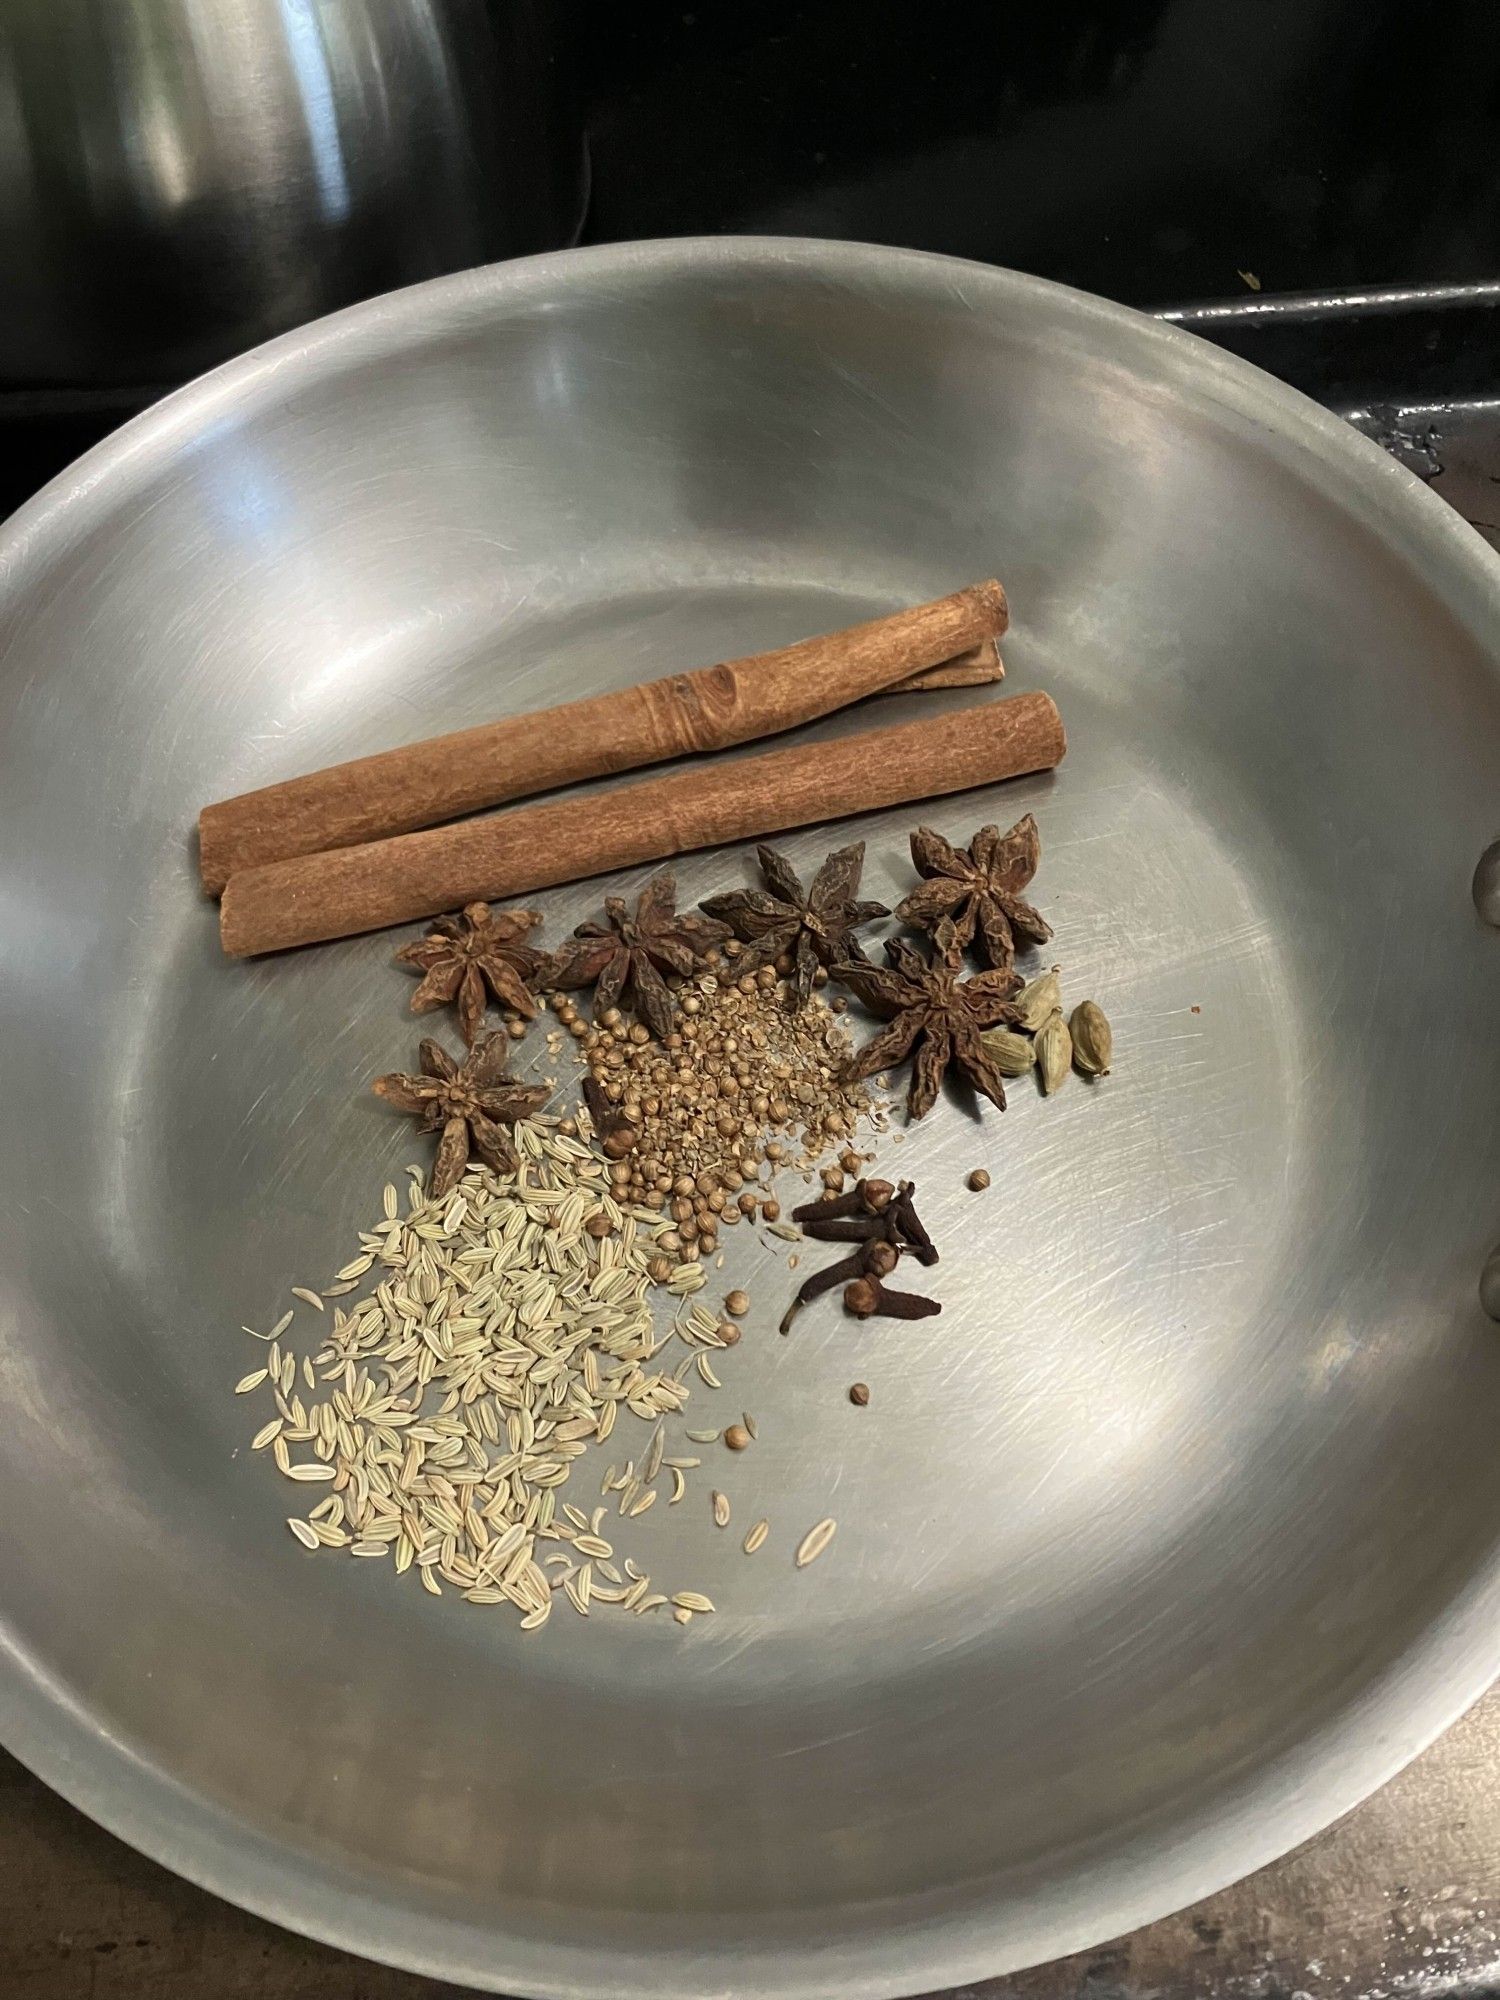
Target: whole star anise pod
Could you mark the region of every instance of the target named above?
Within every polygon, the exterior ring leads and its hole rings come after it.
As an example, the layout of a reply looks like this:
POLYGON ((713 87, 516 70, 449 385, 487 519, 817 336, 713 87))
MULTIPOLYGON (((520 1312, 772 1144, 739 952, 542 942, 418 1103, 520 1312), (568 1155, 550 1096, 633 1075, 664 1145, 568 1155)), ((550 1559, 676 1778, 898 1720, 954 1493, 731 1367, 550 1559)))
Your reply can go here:
POLYGON ((567 991, 593 985, 597 1015, 627 998, 637 1016, 661 1040, 672 1028, 672 999, 661 973, 669 972, 685 978, 697 969, 708 952, 729 937, 729 926, 704 917, 676 912, 676 879, 670 871, 654 876, 639 896, 633 916, 624 898, 606 897, 604 923, 592 920, 581 925, 548 961, 541 975, 544 984, 567 991))
POLYGON ((921 1118, 935 1101, 946 1068, 954 1064, 1001 1110, 1006 1105, 1001 1074, 981 1041, 981 1030, 1018 1020, 1010 999, 1022 982, 1010 968, 991 969, 964 980, 957 948, 925 957, 904 939, 886 942, 887 967, 850 963, 835 968, 835 976, 874 1011, 890 1018, 890 1025, 854 1056, 845 1074, 853 1082, 913 1057, 913 1074, 908 1096, 908 1116, 921 1118))
POLYGON ((422 1039, 419 1052, 420 1074, 387 1074, 375 1080, 373 1091, 399 1109, 422 1119, 422 1130, 441 1132, 429 1184, 433 1199, 442 1199, 460 1181, 472 1152, 495 1172, 514 1168, 518 1160, 507 1128, 536 1111, 550 1094, 544 1086, 522 1084, 506 1073, 509 1045, 506 1034, 493 1031, 478 1039, 461 1066, 433 1039, 422 1039))
POLYGON ((411 1012, 420 1014, 444 1005, 455 1004, 459 1028, 466 1044, 472 1047, 486 1006, 486 987, 499 1005, 530 1020, 538 1006, 529 988, 544 962, 544 955, 521 941, 543 920, 538 912, 526 910, 492 911, 488 903, 474 902, 457 915, 438 918, 424 937, 396 952, 396 962, 418 969, 424 975, 410 1002, 411 1012))
POLYGON ((793 976, 788 992, 789 1004, 801 1005, 808 999, 816 966, 863 960, 864 952, 854 932, 858 926, 890 913, 881 903, 855 901, 865 854, 862 840, 834 852, 819 866, 807 890, 785 856, 764 843, 757 848, 757 858, 769 891, 737 890, 710 897, 699 906, 713 918, 725 920, 750 947, 737 962, 746 971, 774 961, 784 953, 793 955, 793 976))
POLYGON ((995 825, 982 826, 965 849, 956 848, 932 828, 921 826, 909 837, 913 862, 926 881, 899 903, 897 916, 924 929, 937 930, 946 922, 951 927, 940 940, 940 949, 950 938, 961 948, 976 942, 979 955, 995 968, 1011 965, 1018 944, 1038 945, 1053 935, 1039 912, 1019 895, 1035 875, 1039 859, 1039 835, 1035 820, 1029 813, 1003 835, 995 825))

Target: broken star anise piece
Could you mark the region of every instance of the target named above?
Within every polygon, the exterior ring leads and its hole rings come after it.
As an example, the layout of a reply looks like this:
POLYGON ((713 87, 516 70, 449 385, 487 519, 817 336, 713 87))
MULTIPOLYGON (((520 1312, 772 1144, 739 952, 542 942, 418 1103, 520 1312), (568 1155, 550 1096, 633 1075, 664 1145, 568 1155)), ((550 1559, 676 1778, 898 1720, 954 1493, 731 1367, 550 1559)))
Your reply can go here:
POLYGON ((654 876, 640 895, 633 916, 625 899, 610 896, 605 902, 606 920, 582 923, 543 967, 542 983, 563 990, 594 987, 596 1016, 626 998, 639 1019, 661 1040, 671 1031, 672 999, 662 973, 686 977, 699 968, 708 952, 730 936, 728 924, 676 910, 676 883, 671 871, 654 876))
POLYGON ((527 910, 492 911, 484 901, 469 904, 459 915, 439 917, 424 937, 396 952, 396 962, 415 968, 424 975, 410 1002, 412 1012, 420 1014, 444 1005, 454 1005, 464 1042, 472 1047, 486 1006, 486 987, 499 1005, 531 1020, 538 1007, 531 989, 545 956, 522 941, 542 921, 539 913, 527 910))
POLYGON ((964 980, 957 948, 926 957, 904 939, 886 942, 887 967, 849 963, 834 968, 834 976, 874 1011, 889 1018, 891 1024, 855 1055, 844 1075, 855 1082, 912 1057, 913 1074, 908 1096, 908 1117, 921 1118, 935 1101, 946 1069, 955 1064, 999 1109, 1006 1105, 1001 1074, 980 1038, 983 1029, 1015 1022, 1016 1011, 1009 1001, 1022 982, 1010 968, 991 969, 964 980))
POLYGON ((1028 813, 1004 835, 995 825, 982 826, 965 849, 956 848, 932 828, 920 827, 909 837, 913 863, 926 880, 897 906, 900 919, 935 932, 948 923, 951 937, 961 948, 972 944, 992 967, 1009 967, 1019 945, 1038 945, 1051 937, 1051 929, 1037 910, 1019 894, 1034 877, 1039 859, 1039 834, 1034 818, 1028 813))
POLYGON ((442 1199, 457 1185, 469 1162, 471 1151, 496 1173, 516 1167, 516 1154, 507 1128, 536 1111, 550 1094, 544 1086, 522 1084, 507 1074, 508 1038, 502 1031, 482 1035, 460 1066, 436 1041, 424 1038, 419 1047, 419 1075, 387 1074, 374 1081, 374 1092, 401 1110, 422 1119, 422 1130, 441 1133, 428 1188, 433 1199, 442 1199))
POLYGON ((737 890, 710 897, 699 906, 712 918, 726 920, 749 948, 737 962, 742 969, 750 970, 788 954, 794 961, 787 999, 792 1006, 806 1003, 817 965, 862 960, 864 953, 854 933, 859 926, 890 913, 879 902, 855 900, 863 864, 863 841, 836 850, 819 866, 807 890, 785 857, 767 844, 757 847, 757 857, 768 891, 737 890))

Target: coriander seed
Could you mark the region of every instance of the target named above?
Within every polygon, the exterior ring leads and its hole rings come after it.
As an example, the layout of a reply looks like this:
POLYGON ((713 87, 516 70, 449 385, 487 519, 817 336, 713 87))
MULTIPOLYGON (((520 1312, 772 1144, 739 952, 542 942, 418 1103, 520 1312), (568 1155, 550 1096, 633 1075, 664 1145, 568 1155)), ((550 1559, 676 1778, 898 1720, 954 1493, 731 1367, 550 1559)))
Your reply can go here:
POLYGON ((975 1169, 967 1176, 966 1185, 970 1191, 981 1192, 989 1188, 991 1184, 991 1178, 988 1172, 983 1169, 975 1169))
POLYGON ((729 1426, 724 1432, 723 1436, 725 1445, 732 1451, 738 1452, 746 1449, 751 1441, 750 1433, 743 1424, 736 1423, 729 1426))
POLYGON ((864 1407, 868 1405, 870 1398, 870 1392, 868 1386, 862 1382, 855 1382, 850 1388, 848 1393, 850 1402, 858 1407, 864 1407))

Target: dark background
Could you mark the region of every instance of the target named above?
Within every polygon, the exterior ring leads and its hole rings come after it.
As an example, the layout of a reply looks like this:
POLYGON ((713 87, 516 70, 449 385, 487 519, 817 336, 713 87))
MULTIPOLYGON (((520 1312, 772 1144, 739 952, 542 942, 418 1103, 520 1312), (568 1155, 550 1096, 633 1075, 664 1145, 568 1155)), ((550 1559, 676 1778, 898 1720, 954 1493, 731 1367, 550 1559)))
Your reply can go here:
MULTIPOLYGON (((1291 293, 1500 280, 1500 0, 1226 0, 900 0, 557 0, 593 160, 584 242, 698 233, 785 232, 900 244, 1014 266, 1150 309, 1206 300, 1254 303, 1291 293)), ((1372 412, 1372 435, 1417 442, 1407 461, 1428 474, 1443 462, 1426 438, 1432 407, 1488 402, 1494 393, 1497 288, 1487 300, 1425 300, 1400 312, 1328 304, 1312 319, 1269 313, 1192 325, 1343 412, 1372 412)), ((33 393, 0 380, 0 517, 172 383, 33 393)))
POLYGON ((580 38, 581 80, 593 145, 594 191, 587 240, 723 231, 819 234, 906 244, 1020 267, 1142 306, 1244 292, 1244 271, 1273 291, 1500 276, 1500 8, 1491 0, 1442 0, 1425 10, 1406 0, 1115 0, 1023 6, 958 0, 666 5, 659 0, 586 0, 580 38))

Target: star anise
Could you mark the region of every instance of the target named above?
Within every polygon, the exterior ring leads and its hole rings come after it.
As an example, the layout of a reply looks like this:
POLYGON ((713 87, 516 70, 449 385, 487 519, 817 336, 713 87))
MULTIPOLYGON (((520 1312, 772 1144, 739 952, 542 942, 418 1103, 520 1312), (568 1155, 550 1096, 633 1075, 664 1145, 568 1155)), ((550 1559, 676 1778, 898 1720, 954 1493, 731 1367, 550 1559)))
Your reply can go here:
POLYGON ((466 1044, 472 1047, 486 1006, 486 987, 499 1005, 531 1020, 538 1006, 530 989, 546 956, 521 941, 543 920, 538 912, 526 910, 492 911, 485 902, 474 902, 458 915, 439 917, 424 937, 396 952, 396 962, 418 969, 424 975, 410 1002, 412 1012, 420 1014, 444 1005, 455 1005, 460 1031, 466 1044))
POLYGON ((460 1181, 472 1152, 496 1173, 517 1166, 515 1150, 507 1129, 536 1111, 550 1094, 544 1086, 522 1084, 505 1073, 510 1044, 505 1033, 492 1031, 478 1039, 461 1066, 436 1041, 424 1038, 419 1047, 419 1075, 387 1074, 375 1080, 373 1091, 399 1109, 422 1119, 422 1130, 441 1132, 429 1184, 432 1197, 442 1199, 460 1181))
POLYGON ((935 1102, 945 1069, 954 1064, 999 1108, 1006 1106, 1001 1074, 981 1041, 981 1030, 1001 1024, 1014 1024, 1018 1017, 1010 999, 1022 982, 1010 968, 989 969, 965 981, 957 948, 925 957, 903 938, 886 941, 887 967, 849 963, 835 967, 835 976, 875 1012, 890 1018, 890 1025, 855 1055, 845 1075, 852 1081, 868 1077, 913 1056, 913 1074, 908 1097, 908 1116, 920 1119, 935 1102))
POLYGON ((624 898, 605 898, 606 920, 582 923, 544 966, 542 983, 565 991, 594 986, 596 1016, 627 997, 638 1018, 661 1040, 671 1031, 672 999, 661 973, 687 977, 699 967, 708 952, 730 936, 728 925, 676 909, 676 883, 671 871, 654 876, 640 895, 633 916, 624 898))
POLYGON ((1019 944, 1039 945, 1051 937, 1051 929, 1037 910, 1018 894, 1033 878, 1039 861, 1039 835, 1035 820, 1029 813, 1003 835, 995 825, 982 826, 965 849, 956 848, 933 829, 921 826, 909 837, 913 863, 927 880, 900 903, 896 914, 905 921, 933 931, 948 923, 940 945, 950 937, 961 948, 973 944, 992 967, 1009 967, 1019 944))
POLYGON ((709 898, 699 906, 713 918, 726 920, 750 947, 737 962, 746 971, 774 961, 784 953, 793 955, 793 974, 788 995, 790 1005, 801 1005, 808 999, 816 966, 863 960, 864 952, 854 933, 858 926, 890 913, 881 903, 854 901, 865 855, 862 840, 830 854, 817 870, 807 890, 785 857, 766 844, 757 847, 757 857, 769 891, 735 890, 709 898))

